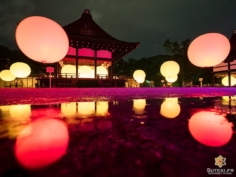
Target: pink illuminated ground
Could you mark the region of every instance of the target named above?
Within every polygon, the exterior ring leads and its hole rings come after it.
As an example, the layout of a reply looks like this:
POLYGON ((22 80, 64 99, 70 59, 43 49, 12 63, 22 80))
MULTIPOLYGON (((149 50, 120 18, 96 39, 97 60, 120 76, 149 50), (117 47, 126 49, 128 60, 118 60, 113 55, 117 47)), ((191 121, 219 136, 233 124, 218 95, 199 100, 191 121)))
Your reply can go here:
POLYGON ((45 104, 66 102, 81 101, 97 101, 104 100, 109 101, 118 100, 141 99, 141 98, 150 99, 172 97, 204 97, 227 96, 231 96, 236 95, 236 88, 216 87, 206 87, 202 88, 50 88, 0 88, 0 105, 13 104, 45 104))

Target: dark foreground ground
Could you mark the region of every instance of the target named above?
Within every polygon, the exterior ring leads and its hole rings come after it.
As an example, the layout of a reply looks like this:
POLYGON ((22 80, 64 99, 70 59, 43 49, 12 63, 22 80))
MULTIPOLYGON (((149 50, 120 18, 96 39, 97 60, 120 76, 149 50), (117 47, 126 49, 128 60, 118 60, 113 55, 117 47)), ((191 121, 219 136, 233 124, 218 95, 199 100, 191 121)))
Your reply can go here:
MULTIPOLYGON (((174 176, 193 177, 208 176, 206 168, 219 169, 215 164, 214 158, 220 155, 227 158, 226 165, 221 169, 232 169, 236 170, 236 139, 235 134, 227 145, 220 147, 208 147, 194 141, 187 129, 188 120, 185 113, 180 114, 179 119, 169 120, 163 119, 156 121, 155 116, 155 110, 149 112, 149 119, 145 121, 145 124, 140 124, 140 121, 131 121, 129 114, 125 115, 126 108, 124 106, 121 112, 114 110, 111 120, 112 127, 107 128, 93 129, 86 131, 77 128, 73 125, 68 125, 70 139, 66 154, 57 162, 43 169, 30 171, 23 168, 16 162, 13 151, 16 139, 8 139, 4 138, 0 139, 0 176, 40 176, 44 177, 65 176, 98 177, 150 177, 165 176, 170 177, 174 176)), ((202 97, 231 96, 236 95, 236 88, 146 88, 92 89, 66 89, 0 89, 0 105, 23 104, 50 104, 66 102, 83 101, 115 101, 130 100, 136 98, 152 99, 170 97, 202 97)), ((235 172, 229 176, 235 176, 235 172)), ((185 110, 189 107, 185 105, 185 110)), ((209 175, 212 176, 220 176, 218 175, 209 175)))

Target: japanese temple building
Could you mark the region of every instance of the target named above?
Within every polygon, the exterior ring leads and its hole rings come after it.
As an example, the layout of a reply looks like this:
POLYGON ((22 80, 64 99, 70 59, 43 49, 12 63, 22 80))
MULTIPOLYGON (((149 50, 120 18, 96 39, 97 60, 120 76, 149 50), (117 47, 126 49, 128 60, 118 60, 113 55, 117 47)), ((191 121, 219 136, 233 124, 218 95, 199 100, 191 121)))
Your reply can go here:
MULTIPOLYGON (((95 23, 89 10, 85 9, 81 17, 77 20, 63 27, 68 36, 69 40, 69 49, 67 54, 59 63, 55 68, 55 72, 54 79, 58 79, 54 85, 59 87, 64 84, 60 84, 60 77, 64 81, 69 79, 73 79, 72 83, 73 82, 80 82, 80 80, 94 80, 100 79, 115 82, 113 76, 113 64, 119 60, 133 50, 136 49, 140 42, 127 42, 119 40, 113 37, 103 30, 100 26, 95 23), (104 73, 99 70, 108 70, 104 73), (87 69, 87 73, 83 71, 87 69), (62 69, 67 67, 68 68, 64 70, 62 69)), ((114 86, 114 83, 111 85, 114 86)), ((116 82, 118 81, 116 78, 116 82)))

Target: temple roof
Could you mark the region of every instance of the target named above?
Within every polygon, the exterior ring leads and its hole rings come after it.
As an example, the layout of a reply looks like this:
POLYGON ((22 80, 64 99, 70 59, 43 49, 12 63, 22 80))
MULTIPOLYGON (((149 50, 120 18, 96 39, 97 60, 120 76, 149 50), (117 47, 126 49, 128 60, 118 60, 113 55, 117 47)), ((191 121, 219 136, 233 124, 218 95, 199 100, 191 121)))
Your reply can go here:
POLYGON ((108 50, 112 52, 113 52, 113 61, 119 60, 120 59, 134 49, 136 49, 139 44, 139 42, 128 42, 119 40, 113 37, 106 32, 99 26, 94 22, 91 13, 90 15, 90 10, 86 9, 85 9, 81 17, 77 20, 63 27, 67 34, 69 39, 70 46, 72 47, 85 48, 89 48, 95 50, 108 50))

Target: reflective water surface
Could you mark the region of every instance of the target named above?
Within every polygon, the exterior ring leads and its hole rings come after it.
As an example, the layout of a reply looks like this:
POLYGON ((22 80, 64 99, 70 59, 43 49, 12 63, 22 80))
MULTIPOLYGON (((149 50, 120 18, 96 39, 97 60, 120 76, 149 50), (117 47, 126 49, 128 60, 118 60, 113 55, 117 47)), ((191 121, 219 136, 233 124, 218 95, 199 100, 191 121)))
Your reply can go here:
POLYGON ((207 175, 206 168, 220 168, 214 165, 214 159, 220 155, 227 159, 225 168, 235 168, 236 160, 236 146, 235 129, 236 97, 216 97, 148 99, 136 99, 123 101, 77 102, 71 102, 47 105, 16 105, 0 106, 0 155, 1 159, 0 170, 0 175, 45 176, 122 176, 151 176, 156 175, 173 176, 192 176, 207 175))

